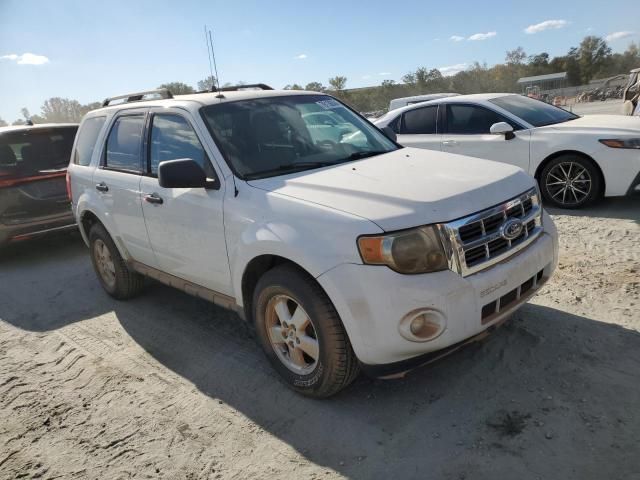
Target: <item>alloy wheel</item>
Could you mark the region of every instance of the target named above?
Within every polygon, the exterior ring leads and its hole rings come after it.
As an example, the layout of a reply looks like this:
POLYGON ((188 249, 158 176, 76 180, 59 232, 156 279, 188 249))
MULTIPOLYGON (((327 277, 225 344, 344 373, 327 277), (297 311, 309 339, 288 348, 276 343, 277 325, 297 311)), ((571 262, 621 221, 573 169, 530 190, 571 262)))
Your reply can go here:
POLYGON ((276 295, 267 303, 265 320, 268 337, 271 345, 282 364, 294 373, 303 375, 311 373, 315 368, 319 359, 319 343, 317 334, 311 318, 297 301, 287 295, 276 295))
POLYGON ((545 185, 550 198, 559 204, 564 205, 577 205, 582 203, 589 197, 592 187, 592 179, 590 174, 586 168, 580 164, 575 162, 568 161, 559 163, 549 170, 545 179, 545 185))
POLYGON ((115 287, 116 277, 115 265, 113 261, 109 250, 105 243, 101 239, 97 239, 94 243, 94 249, 93 247, 95 262, 98 268, 98 272, 105 283, 111 288, 115 287))

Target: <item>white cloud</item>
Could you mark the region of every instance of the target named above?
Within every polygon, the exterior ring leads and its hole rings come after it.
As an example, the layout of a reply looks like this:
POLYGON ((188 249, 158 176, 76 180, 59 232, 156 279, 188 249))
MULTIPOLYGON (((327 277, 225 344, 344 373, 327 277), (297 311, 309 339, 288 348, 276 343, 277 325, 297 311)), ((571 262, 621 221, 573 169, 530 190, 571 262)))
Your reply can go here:
POLYGON ((451 76, 456 74, 464 70, 468 67, 468 63, 459 63, 461 64, 457 64, 448 66, 439 67, 438 69, 443 76, 451 76))
POLYGON ((610 42, 630 37, 634 35, 634 32, 630 31, 621 31, 617 32, 614 32, 606 36, 605 39, 608 42, 610 42))
POLYGON ((463 41, 465 38, 461 36, 455 35, 454 35, 449 38, 451 41, 458 42, 463 41))
POLYGON ((365 75, 364 76, 363 74, 362 79, 370 79, 371 77, 371 75, 367 74, 365 75))
POLYGON ((391 72, 379 72, 378 75, 381 76, 390 76, 391 74, 391 72))
POLYGON ((498 32, 492 31, 491 32, 483 33, 477 33, 469 37, 468 40, 473 41, 479 41, 488 39, 496 36, 498 32))
POLYGON ((523 30, 528 34, 535 34, 541 32, 545 30, 554 29, 559 29, 567 26, 569 22, 566 21, 566 20, 559 19, 555 20, 548 20, 535 24, 531 25, 523 30))
POLYGON ((303 53, 301 54, 300 54, 293 58, 300 60, 303 60, 307 58, 307 55, 303 53))
POLYGON ((41 65, 49 63, 49 59, 45 56, 41 55, 37 55, 32 53, 25 53, 21 55, 15 54, 11 54, 0 56, 0 60, 5 60, 16 61, 17 64, 24 65, 41 65))

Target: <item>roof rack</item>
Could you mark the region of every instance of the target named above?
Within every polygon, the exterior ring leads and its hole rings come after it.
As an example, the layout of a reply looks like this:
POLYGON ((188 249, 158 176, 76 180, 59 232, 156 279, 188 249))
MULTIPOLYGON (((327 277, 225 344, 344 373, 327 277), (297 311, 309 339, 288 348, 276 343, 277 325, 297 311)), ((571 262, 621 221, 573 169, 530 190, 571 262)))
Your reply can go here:
POLYGON ((216 90, 214 87, 211 91, 213 92, 218 91, 222 92, 227 91, 235 91, 253 89, 269 90, 273 90, 273 88, 263 83, 256 83, 258 84, 252 84, 238 85, 223 87, 216 90))
POLYGON ((173 98, 172 94, 169 90, 165 88, 145 91, 106 98, 102 103, 102 107, 107 107, 113 102, 117 100, 125 100, 117 104, 136 102, 146 100, 144 97, 151 95, 155 95, 162 99, 168 99, 173 98))

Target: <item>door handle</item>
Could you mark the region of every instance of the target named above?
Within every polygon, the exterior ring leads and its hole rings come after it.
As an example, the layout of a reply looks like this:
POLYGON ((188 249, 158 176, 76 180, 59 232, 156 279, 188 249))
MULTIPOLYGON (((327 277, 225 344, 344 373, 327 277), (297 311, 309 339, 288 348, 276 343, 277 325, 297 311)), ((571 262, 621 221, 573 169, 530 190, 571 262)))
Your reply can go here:
POLYGON ((459 145, 458 144, 458 142, 454 140, 446 140, 442 142, 442 145, 445 146, 450 147, 459 145))
POLYGON ((109 191, 109 187, 103 182, 101 182, 97 184, 96 183, 95 188, 100 192, 107 192, 109 191))
POLYGON ((144 196, 144 200, 152 204, 163 204, 163 199, 156 193, 151 193, 153 194, 148 194, 144 196))

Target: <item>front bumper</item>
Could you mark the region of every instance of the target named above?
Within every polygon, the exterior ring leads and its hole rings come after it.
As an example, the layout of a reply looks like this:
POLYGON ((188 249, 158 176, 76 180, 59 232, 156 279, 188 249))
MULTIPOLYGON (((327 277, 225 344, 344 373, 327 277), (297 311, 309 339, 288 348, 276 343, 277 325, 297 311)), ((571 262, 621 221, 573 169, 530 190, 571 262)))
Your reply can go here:
POLYGON ((443 353, 466 342, 501 322, 535 293, 554 271, 558 261, 558 246, 556 229, 550 217, 545 214, 543 222, 545 231, 527 248, 490 268, 466 277, 450 271, 418 275, 401 275, 386 267, 350 264, 343 264, 321 275, 317 279, 333 301, 346 329, 355 353, 365 370, 382 375, 409 369, 416 363, 424 363, 419 357, 428 361, 431 353, 438 352, 443 353), (446 328, 441 335, 430 341, 416 342, 405 339, 399 332, 399 322, 409 312, 423 308, 437 309, 447 320, 446 328), (492 315, 483 317, 483 308, 503 298, 532 279, 537 279, 533 288, 492 315))

